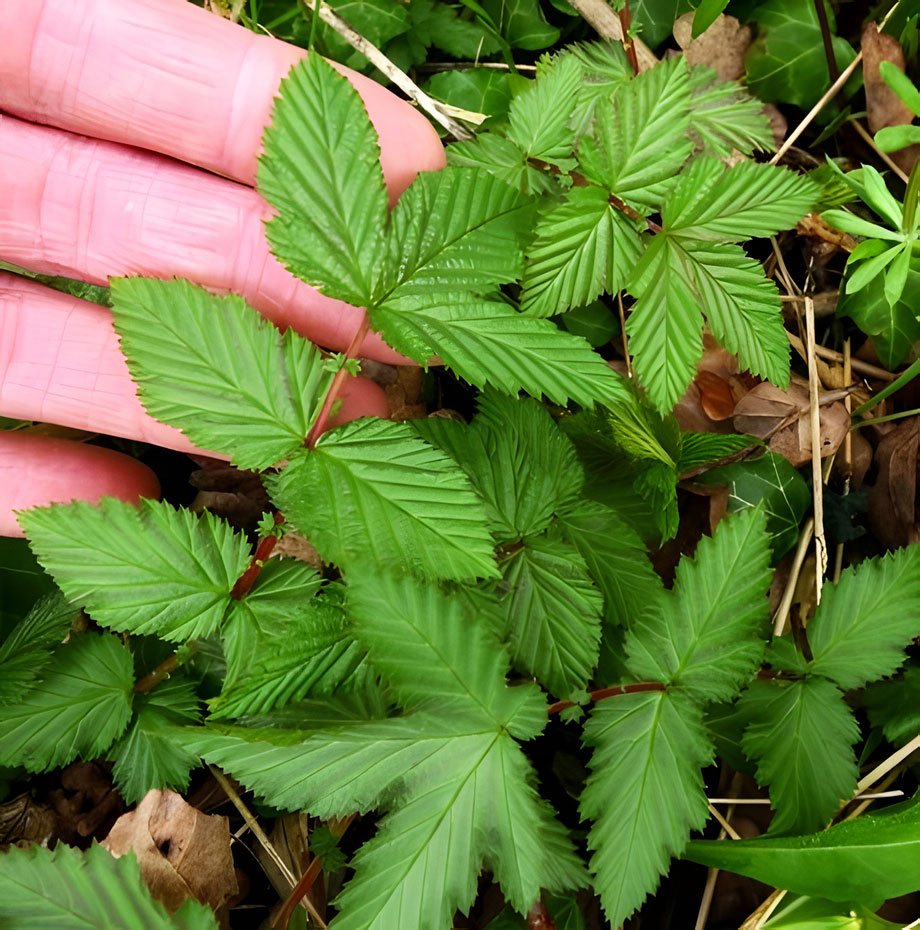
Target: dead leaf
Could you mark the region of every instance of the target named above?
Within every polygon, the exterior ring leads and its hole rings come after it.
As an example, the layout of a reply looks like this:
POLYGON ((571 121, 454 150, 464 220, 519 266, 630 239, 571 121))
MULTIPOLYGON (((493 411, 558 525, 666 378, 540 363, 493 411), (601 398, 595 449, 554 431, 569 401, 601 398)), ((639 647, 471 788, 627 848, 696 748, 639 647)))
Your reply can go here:
POLYGON ((45 845, 56 833, 57 819, 51 808, 34 800, 27 792, 0 805, 0 845, 23 843, 27 844, 34 843, 45 845))
POLYGON ((131 851, 137 856, 143 878, 154 896, 173 912, 190 896, 217 910, 237 894, 238 886, 232 859, 227 818, 203 813, 187 804, 179 794, 166 790, 150 790, 133 811, 119 818, 102 844, 116 857, 131 851))
POLYGON ((732 416, 736 402, 729 379, 721 376, 711 371, 703 370, 698 373, 696 383, 699 393, 700 404, 704 413, 711 419, 716 421, 725 420, 732 416))
MULTIPOLYGON (((767 382, 755 386, 736 406, 733 418, 734 427, 739 432, 751 434, 767 441, 770 449, 786 458, 793 466, 797 467, 811 460, 811 437, 808 417, 809 405, 807 388, 798 383, 793 383, 788 390, 783 390, 767 382)), ((821 457, 826 457, 838 449, 850 428, 850 419, 843 402, 835 401, 820 408, 821 457)))
POLYGON ((715 70, 721 80, 739 80, 744 73, 744 58, 752 40, 752 32, 749 26, 743 25, 734 17, 720 14, 707 30, 695 39, 691 38, 692 23, 695 13, 689 12, 678 18, 673 26, 673 35, 679 47, 683 50, 689 65, 704 65, 715 70))
POLYGON ((849 478, 852 489, 858 491, 861 487, 866 474, 873 461, 874 454, 872 446, 862 434, 862 430, 851 430, 850 460, 848 464, 842 455, 838 456, 834 464, 834 473, 843 478, 849 478))
POLYGON ((279 540, 272 553, 272 558, 291 557, 307 564, 320 572, 323 567, 323 560, 314 546, 302 535, 294 531, 288 530, 279 540))
POLYGON ((876 462, 878 466, 878 479, 869 492, 868 522, 874 534, 883 545, 894 548, 920 541, 920 502, 918 498, 918 447, 920 443, 920 417, 914 417, 901 423, 881 440, 876 450, 876 462))
MULTIPOLYGON (((861 39, 861 46, 863 54, 863 73, 866 97, 867 121, 873 134, 883 127, 906 125, 913 121, 914 114, 887 85, 881 75, 879 66, 884 61, 889 61, 903 72, 905 68, 904 54, 896 38, 885 33, 879 33, 877 25, 870 21, 864 28, 861 39)), ((916 144, 889 154, 893 161, 908 175, 920 155, 920 146, 916 144)))

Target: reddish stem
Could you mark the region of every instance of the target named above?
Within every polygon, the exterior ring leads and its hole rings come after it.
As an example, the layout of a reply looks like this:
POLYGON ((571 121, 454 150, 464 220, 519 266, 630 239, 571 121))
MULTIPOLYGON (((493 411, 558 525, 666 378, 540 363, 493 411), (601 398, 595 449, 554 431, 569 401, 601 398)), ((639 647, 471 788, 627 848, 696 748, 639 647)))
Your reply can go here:
MULTIPOLYGON (((248 566, 236 582, 230 593, 231 598, 239 600, 249 593, 258 577, 262 568, 277 544, 279 538, 274 535, 269 535, 262 538, 259 542, 248 566)), ((284 523, 284 515, 277 511, 274 515, 274 521, 276 526, 284 523)))
MULTIPOLYGON (((328 391, 319 414, 308 434, 305 441, 306 447, 312 449, 320 437, 327 428, 333 406, 340 395, 348 374, 344 366, 336 373, 328 391)), ((370 330, 370 322, 366 311, 361 322, 350 343, 344 353, 347 358, 355 358, 363 344, 370 330)))
MULTIPOLYGON (((660 682, 640 682, 609 686, 589 693, 590 700, 595 703, 610 697, 634 693, 658 691, 666 691, 666 685, 660 682)), ((562 701, 552 704, 548 709, 548 714, 552 715, 571 707, 576 706, 574 702, 568 701, 562 701)))
POLYGON ((620 20, 623 34, 623 45, 630 65, 635 75, 638 74, 640 70, 637 53, 634 42, 629 39, 629 32, 631 28, 631 14, 629 4, 629 0, 626 0, 618 15, 620 20))
POLYGON ((527 916, 527 924, 528 930, 556 930, 556 925, 541 898, 533 906, 530 910, 527 916))

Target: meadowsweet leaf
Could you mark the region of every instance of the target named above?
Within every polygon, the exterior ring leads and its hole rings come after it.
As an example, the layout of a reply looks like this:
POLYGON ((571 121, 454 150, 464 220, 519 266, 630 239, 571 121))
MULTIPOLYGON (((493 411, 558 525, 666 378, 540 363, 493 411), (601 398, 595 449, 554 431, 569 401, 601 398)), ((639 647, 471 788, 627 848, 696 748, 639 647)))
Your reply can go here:
POLYGON ((137 860, 133 854, 115 858, 104 848, 94 844, 85 853, 59 842, 53 851, 38 845, 22 848, 12 847, 0 855, 0 923, 26 930, 45 930, 49 927, 66 928, 91 928, 142 927, 146 930, 216 930, 218 925, 210 908, 193 899, 187 899, 176 912, 170 914, 162 904, 153 898, 141 875, 137 860))
POLYGON ((784 326, 778 290, 773 281, 765 277, 761 265, 748 257, 740 247, 733 245, 686 244, 684 255, 698 302, 715 337, 721 345, 737 356, 742 365, 750 371, 781 386, 788 386, 790 375, 790 347, 784 326))
POLYGON ((502 566, 503 578, 499 588, 505 592, 500 601, 504 613, 505 629, 515 666, 530 673, 553 694, 561 698, 570 698, 585 687, 597 661, 601 630, 600 619, 603 607, 603 598, 589 576, 586 563, 575 547, 555 535, 524 538, 522 545, 507 557, 502 566))
POLYGON ((902 678, 870 684, 865 693, 865 703, 873 726, 880 727, 888 741, 897 746, 905 745, 920 732, 920 667, 914 666, 905 670, 902 678))
POLYGON ((415 421, 412 426, 428 442, 447 453, 463 468, 487 509, 492 530, 499 542, 510 542, 545 530, 554 514, 578 502, 583 480, 583 473, 573 446, 555 423, 547 410, 531 398, 509 397, 486 391, 478 398, 478 413, 469 426, 440 418, 415 421))
POLYGON ((712 69, 702 66, 695 66, 690 69, 691 111, 690 135, 702 152, 719 157, 727 157, 734 150, 750 155, 754 150, 769 151, 775 147, 769 120, 760 101, 750 95, 736 81, 720 81, 712 69))
POLYGON ((315 545, 324 558, 345 568, 398 565, 424 578, 467 579, 496 575, 486 515, 465 475, 450 458, 421 441, 409 425, 365 418, 327 432, 312 451, 295 458, 281 474, 268 479, 270 492, 289 520, 315 545))
POLYGON ((772 886, 789 889, 793 892, 847 903, 862 901, 878 905, 884 900, 920 889, 920 805, 915 798, 876 814, 842 822, 819 834, 790 837, 765 837, 752 840, 692 841, 685 856, 695 862, 749 876, 772 886))
POLYGON ((488 293, 497 284, 513 280, 519 276, 522 264, 522 240, 529 227, 527 202, 517 190, 496 178, 467 168, 449 168, 442 171, 421 174, 400 199, 393 211, 387 235, 387 260, 376 300, 397 300, 406 296, 432 297, 437 294, 488 293))
POLYGON ((576 135, 569 122, 570 106, 578 91, 581 75, 577 61, 563 55, 548 73, 541 75, 524 91, 515 96, 509 108, 508 138, 519 146, 528 158, 559 166, 569 171, 575 164, 572 154, 576 135))
POLYGON ((209 702, 213 720, 265 713, 310 695, 329 694, 356 672, 364 660, 364 651, 346 629, 344 611, 332 598, 314 596, 322 580, 312 569, 298 561, 272 559, 263 569, 253 589, 242 599, 235 601, 221 631, 228 671, 220 694, 209 702))
POLYGON ((660 690, 612 697, 595 705, 585 729, 585 743, 593 749, 590 774, 579 806, 582 818, 593 821, 588 837, 594 883, 611 926, 619 927, 643 902, 648 893, 654 891, 672 856, 682 854, 692 829, 701 829, 707 818, 707 804, 700 769, 711 761, 712 749, 701 721, 701 711, 684 697, 660 690))
POLYGON ((634 75, 621 43, 610 41, 598 41, 568 45, 554 63, 564 57, 571 57, 577 62, 581 71, 581 79, 577 88, 575 107, 569 121, 578 138, 590 128, 598 110, 608 103, 613 92, 620 86, 630 80, 634 75))
POLYGON ((770 826, 770 833, 803 833, 824 829, 842 802, 849 799, 855 791, 858 775, 853 746, 859 736, 859 728, 839 689, 830 681, 816 676, 792 681, 754 681, 741 700, 740 709, 750 722, 741 741, 746 756, 757 763, 756 777, 759 784, 768 786, 775 815, 770 826))
POLYGON ((692 275, 688 253, 667 236, 656 236, 634 270, 628 289, 638 298, 626 326, 634 359, 634 368, 655 407, 662 412, 668 412, 683 394, 693 378, 702 350, 703 314, 691 285, 692 275))
POLYGON ((27 690, 40 675, 50 662, 54 648, 64 641, 79 611, 60 594, 48 595, 37 602, 29 612, 10 632, 0 646, 0 705, 16 703, 23 698, 27 690))
POLYGON ((228 453, 241 468, 263 469, 292 454, 302 445, 333 376, 324 369, 320 353, 313 344, 290 330, 282 334, 237 296, 217 296, 182 280, 164 281, 145 278, 124 278, 112 280, 113 316, 140 399, 152 417, 180 429, 198 447, 228 453))
POLYGON ((681 434, 680 455, 677 464, 678 473, 683 474, 713 464, 747 449, 761 445, 761 440, 752 436, 741 434, 725 434, 687 431, 681 434))
POLYGON ((651 609, 631 621, 626 641, 629 669, 640 678, 666 682, 700 703, 732 699, 759 666, 764 648, 763 636, 769 618, 770 552, 764 515, 756 509, 723 520, 712 537, 702 537, 693 559, 685 557, 678 564, 674 589, 654 603, 651 609))
POLYGON ((543 394, 555 403, 566 404, 570 399, 586 406, 616 403, 624 390, 622 380, 584 340, 561 330, 549 321, 525 316, 498 301, 472 300, 425 302, 420 300, 414 304, 384 305, 373 312, 374 325, 394 348, 423 364, 436 354, 461 378, 478 387, 490 386, 508 394, 517 394, 521 389, 538 398, 543 394))
POLYGON ((492 132, 482 132, 474 140, 451 143, 447 149, 448 165, 480 169, 511 185, 526 195, 538 195, 559 189, 558 184, 552 176, 527 163, 524 151, 512 141, 492 132))
POLYGON ((383 232, 387 215, 387 197, 379 156, 378 139, 359 95, 349 82, 319 55, 311 55, 295 66, 280 86, 280 97, 275 103, 271 125, 264 133, 264 151, 258 169, 258 190, 279 213, 267 223, 267 235, 274 254, 296 275, 329 295, 361 307, 369 305, 385 254, 383 232))
POLYGON ((604 597, 604 617, 610 624, 627 626, 654 603, 664 589, 647 556, 645 544, 634 528, 613 509, 594 501, 582 500, 559 515, 558 524, 563 534, 575 547, 585 561, 589 573, 604 597))
POLYGON ((528 250, 523 282, 522 309, 533 316, 550 316, 562 311, 587 304, 603 293, 615 293, 623 287, 640 254, 640 244, 636 224, 610 205, 607 194, 597 187, 577 187, 568 192, 563 200, 542 214, 536 228, 536 237, 528 250))
POLYGON ((811 672, 831 679, 844 689, 860 688, 869 681, 892 674, 905 660, 904 648, 920 634, 920 545, 915 544, 844 570, 838 583, 825 587, 821 603, 807 629, 812 655, 811 672))
POLYGON ((108 752, 108 757, 115 762, 112 773, 120 794, 128 805, 137 803, 152 789, 169 789, 184 791, 188 788, 190 771, 198 766, 198 756, 182 745, 180 728, 199 720, 199 703, 193 682, 179 675, 173 675, 148 694, 136 695, 134 701, 134 716, 128 728, 108 752))
POLYGON ((229 524, 206 511, 198 515, 184 509, 175 510, 168 503, 143 500, 136 506, 108 497, 95 506, 81 502, 54 505, 25 512, 19 517, 34 552, 68 598, 81 606, 99 623, 117 631, 154 635, 177 642, 209 635, 220 625, 229 602, 231 589, 248 564, 249 548, 245 538, 235 533, 229 524))
POLYGON ((754 237, 766 237, 794 226, 813 205, 820 191, 810 180, 784 168, 747 161, 726 169, 718 160, 704 157, 696 160, 682 175, 667 199, 662 214, 663 227, 670 233, 691 239, 699 239, 717 242, 738 242, 754 237))
POLYGON ((690 119, 690 86, 687 76, 687 66, 683 57, 674 57, 659 64, 619 87, 614 93, 611 114, 598 114, 593 133, 581 140, 578 154, 581 171, 590 180, 626 201, 647 208, 657 208, 680 168, 691 152, 692 144, 687 135, 690 119))
POLYGON ((461 603, 434 589, 391 578, 361 576, 349 583, 349 609, 374 666, 389 683, 405 715, 379 721, 356 723, 288 742, 275 731, 275 743, 198 730, 188 733, 189 744, 277 807, 312 811, 323 818, 379 808, 386 812, 375 835, 354 858, 355 875, 338 901, 340 927, 384 929, 405 925, 427 930, 443 930, 456 909, 466 910, 475 898, 477 874, 483 865, 491 870, 513 907, 526 912, 542 889, 561 890, 579 887, 584 881, 570 842, 534 789, 534 774, 512 737, 528 739, 538 734, 547 721, 545 700, 533 685, 507 687, 507 657, 486 625, 473 622, 461 603))
POLYGON ((114 635, 86 633, 73 636, 68 643, 57 649, 40 682, 32 687, 17 704, 0 708, 0 765, 21 765, 30 771, 44 771, 64 766, 78 757, 92 759, 104 752, 126 727, 130 718, 134 680, 131 654, 114 635))

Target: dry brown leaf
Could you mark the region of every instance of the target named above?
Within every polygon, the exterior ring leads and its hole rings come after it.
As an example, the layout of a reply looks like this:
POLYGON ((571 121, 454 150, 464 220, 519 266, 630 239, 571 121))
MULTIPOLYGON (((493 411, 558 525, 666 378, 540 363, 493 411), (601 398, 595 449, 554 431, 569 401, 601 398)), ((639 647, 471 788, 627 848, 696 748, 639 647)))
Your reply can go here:
POLYGON ((116 857, 133 851, 139 861, 142 877, 154 896, 173 912, 190 896, 217 910, 237 894, 238 886, 232 859, 227 818, 203 813, 187 804, 179 794, 166 790, 151 790, 135 809, 119 818, 102 844, 116 857))
POLYGON ((851 437, 850 462, 846 462, 843 456, 838 456, 834 464, 834 473, 842 478, 849 478, 851 486, 855 491, 860 489, 866 474, 873 461, 874 453, 872 446, 862 434, 862 430, 852 430, 851 437))
MULTIPOLYGON (((876 23, 870 22, 864 28, 861 39, 861 46, 863 54, 863 74, 865 87, 868 125, 873 133, 884 127, 906 125, 913 121, 913 113, 887 85, 881 75, 879 67, 883 61, 889 61, 903 72, 905 67, 904 55, 899 43, 893 36, 879 32, 876 23)), ((920 155, 920 145, 915 145, 890 154, 890 158, 908 175, 920 155)))
POLYGON ((0 805, 0 845, 23 843, 28 844, 35 843, 45 845, 56 834, 57 818, 49 806, 39 803, 26 793, 18 796, 0 805))
POLYGON ((878 466, 878 479, 869 492, 868 522, 874 534, 883 545, 893 548, 920 541, 920 502, 918 498, 918 447, 920 443, 920 417, 914 417, 901 423, 881 440, 876 450, 876 462, 878 466))
POLYGON ((714 69, 721 80, 739 80, 744 73, 744 58, 752 40, 752 32, 749 26, 743 25, 734 17, 720 14, 707 30, 695 39, 691 38, 692 23, 695 13, 689 12, 678 18, 673 26, 673 35, 679 47, 683 50, 689 65, 704 65, 714 69))

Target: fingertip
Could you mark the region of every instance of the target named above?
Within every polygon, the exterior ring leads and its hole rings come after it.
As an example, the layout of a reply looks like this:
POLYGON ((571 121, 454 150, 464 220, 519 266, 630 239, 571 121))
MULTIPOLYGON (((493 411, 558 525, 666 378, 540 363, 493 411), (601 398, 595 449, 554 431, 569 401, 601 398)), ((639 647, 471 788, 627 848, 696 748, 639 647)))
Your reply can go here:
POLYGON ((33 434, 27 431, 0 432, 0 535, 18 537, 24 535, 17 521, 16 512, 51 504, 80 500, 95 503, 104 497, 114 497, 133 503, 143 497, 158 498, 160 493, 159 482, 152 471, 134 458, 111 450, 56 438, 33 434))

